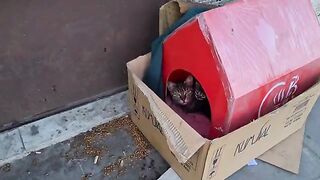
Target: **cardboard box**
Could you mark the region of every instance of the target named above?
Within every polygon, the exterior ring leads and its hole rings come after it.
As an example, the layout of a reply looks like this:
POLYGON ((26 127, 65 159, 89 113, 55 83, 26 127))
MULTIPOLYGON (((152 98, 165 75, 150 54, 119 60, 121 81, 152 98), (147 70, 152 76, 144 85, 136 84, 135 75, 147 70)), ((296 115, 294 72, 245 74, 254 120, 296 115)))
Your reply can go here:
MULTIPOLYGON (((231 175, 245 165, 251 160, 264 154, 259 158, 275 165, 296 173, 298 172, 303 136, 303 126, 320 93, 320 82, 302 94, 287 103, 282 107, 235 131, 220 138, 211 141, 202 137, 194 130, 178 115, 168 106, 151 90, 142 82, 143 75, 150 62, 150 53, 127 63, 128 72, 129 102, 131 110, 131 118, 154 147, 171 166, 182 179, 223 179, 231 175), (282 158, 285 146, 279 146, 282 144, 292 144, 292 142, 297 143, 297 148, 291 148, 284 159, 282 158), (283 165, 286 158, 294 156, 297 163, 289 163, 294 166, 283 165), (280 157, 278 152, 282 152, 280 157), (273 151, 267 151, 272 148, 273 151)), ((160 35, 185 12, 190 7, 194 6, 194 4, 171 1, 160 8, 160 35)))
POLYGON ((245 165, 251 160, 259 156, 301 128, 302 128, 306 120, 320 93, 320 82, 314 86, 276 110, 229 134, 211 141, 203 138, 182 119, 153 92, 141 80, 147 67, 150 62, 150 53, 127 63, 128 72, 129 102, 131 110, 131 118, 145 136, 177 173, 183 179, 223 179, 231 175, 245 165))

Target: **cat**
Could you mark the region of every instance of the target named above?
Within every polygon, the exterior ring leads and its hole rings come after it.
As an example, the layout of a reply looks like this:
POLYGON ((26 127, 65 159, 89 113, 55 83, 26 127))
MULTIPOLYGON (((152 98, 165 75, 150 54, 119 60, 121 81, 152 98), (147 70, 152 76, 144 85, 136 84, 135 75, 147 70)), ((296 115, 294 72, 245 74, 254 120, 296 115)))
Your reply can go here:
POLYGON ((167 88, 174 104, 179 105, 184 110, 188 112, 203 112, 205 115, 210 116, 209 104, 206 95, 199 82, 194 79, 193 76, 189 75, 183 82, 177 83, 169 81, 168 84, 167 88))

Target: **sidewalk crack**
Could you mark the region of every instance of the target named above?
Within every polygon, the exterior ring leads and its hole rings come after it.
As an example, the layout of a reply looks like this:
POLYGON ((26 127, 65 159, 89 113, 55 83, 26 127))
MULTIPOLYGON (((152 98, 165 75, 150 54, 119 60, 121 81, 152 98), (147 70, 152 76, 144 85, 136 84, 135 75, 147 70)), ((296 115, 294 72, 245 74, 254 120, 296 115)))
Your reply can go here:
POLYGON ((24 150, 26 150, 26 149, 22 136, 19 128, 18 127, 18 131, 21 142, 24 150))

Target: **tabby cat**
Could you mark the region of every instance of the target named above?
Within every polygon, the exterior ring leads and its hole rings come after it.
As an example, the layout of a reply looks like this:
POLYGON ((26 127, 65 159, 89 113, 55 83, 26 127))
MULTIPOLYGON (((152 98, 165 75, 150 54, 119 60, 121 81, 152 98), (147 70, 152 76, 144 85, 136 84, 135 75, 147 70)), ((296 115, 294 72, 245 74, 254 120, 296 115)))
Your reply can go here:
POLYGON ((182 107, 185 111, 190 112, 201 112, 205 113, 208 117, 210 113, 208 109, 209 106, 208 101, 203 89, 202 88, 198 81, 194 80, 193 76, 189 75, 183 82, 177 83, 176 83, 169 81, 168 84, 167 88, 172 99, 173 103, 174 103, 182 107))

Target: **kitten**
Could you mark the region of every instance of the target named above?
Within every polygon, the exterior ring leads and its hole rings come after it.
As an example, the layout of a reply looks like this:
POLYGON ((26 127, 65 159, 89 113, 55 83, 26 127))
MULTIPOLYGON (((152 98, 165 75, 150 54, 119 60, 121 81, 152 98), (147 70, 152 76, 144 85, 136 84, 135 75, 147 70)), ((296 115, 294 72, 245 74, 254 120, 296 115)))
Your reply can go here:
POLYGON ((195 98, 200 101, 202 101, 206 99, 206 95, 205 95, 204 91, 201 86, 196 80, 195 82, 195 98))
POLYGON ((175 83, 170 81, 168 82, 168 86, 167 88, 169 92, 173 102, 174 103, 182 107, 185 111, 190 112, 202 112, 209 117, 210 115, 210 110, 208 111, 209 104, 208 103, 207 98, 200 84, 199 84, 191 75, 186 78, 184 82, 180 83, 175 83))

